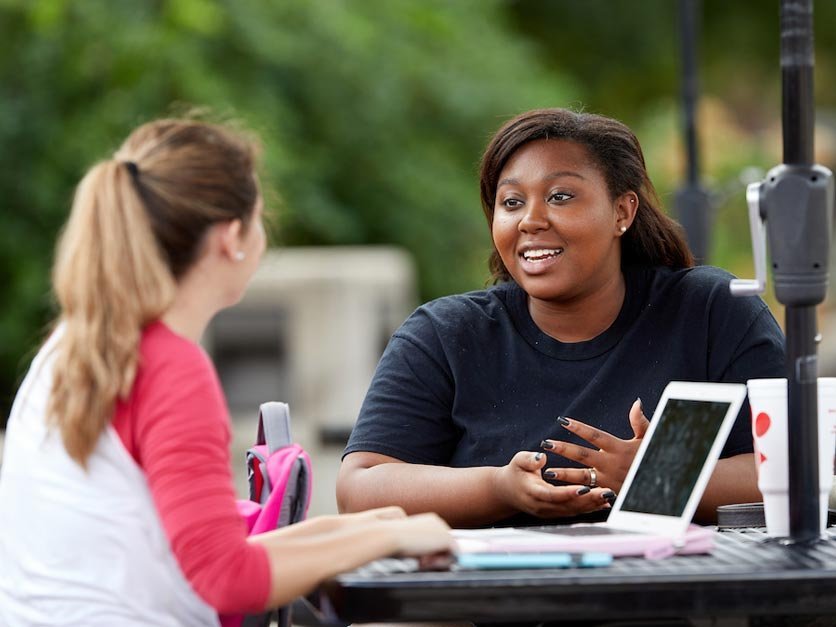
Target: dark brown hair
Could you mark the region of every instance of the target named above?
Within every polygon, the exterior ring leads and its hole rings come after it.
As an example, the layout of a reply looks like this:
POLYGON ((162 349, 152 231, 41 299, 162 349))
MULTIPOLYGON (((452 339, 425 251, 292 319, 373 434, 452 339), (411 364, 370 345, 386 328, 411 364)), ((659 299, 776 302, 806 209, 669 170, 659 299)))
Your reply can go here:
MULTIPOLYGON (((633 224, 621 239, 621 266, 637 264, 682 268, 694 266, 694 261, 680 225, 661 211, 659 199, 649 178, 640 144, 633 132, 621 122, 601 115, 579 113, 559 108, 528 111, 519 115, 506 123, 497 131, 484 152, 480 166, 480 188, 482 205, 490 228, 492 224, 498 180, 505 164, 518 149, 529 142, 542 139, 568 140, 584 145, 604 176, 610 197, 614 199, 630 190, 637 194, 639 205, 633 224)), ((509 280, 510 276, 495 248, 489 260, 493 281, 509 280)))

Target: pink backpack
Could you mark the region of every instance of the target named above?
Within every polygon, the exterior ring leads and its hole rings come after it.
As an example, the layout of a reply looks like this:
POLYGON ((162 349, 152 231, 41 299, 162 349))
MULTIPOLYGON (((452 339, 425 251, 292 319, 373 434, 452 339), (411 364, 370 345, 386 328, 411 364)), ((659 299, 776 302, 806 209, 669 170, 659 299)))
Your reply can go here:
MULTIPOLYGON (((261 533, 301 521, 306 517, 311 495, 312 477, 310 458, 300 445, 292 443, 289 408, 285 402, 267 402, 260 406, 259 423, 256 444, 246 452, 249 488, 249 500, 239 500, 237 504, 239 512, 246 521, 250 535, 261 533)), ((257 627, 269 625, 274 611, 261 614, 247 616, 237 615, 224 615, 220 617, 222 627, 257 627)), ((288 606, 278 609, 278 627, 287 627, 290 623, 290 614, 288 606)))

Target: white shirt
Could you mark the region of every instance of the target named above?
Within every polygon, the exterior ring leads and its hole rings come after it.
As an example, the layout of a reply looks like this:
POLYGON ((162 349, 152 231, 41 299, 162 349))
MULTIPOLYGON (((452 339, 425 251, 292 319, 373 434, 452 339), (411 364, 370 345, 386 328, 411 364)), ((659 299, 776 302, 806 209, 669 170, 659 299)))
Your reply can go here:
POLYGON ((41 625, 116 626, 202 626, 219 624, 216 612, 195 593, 180 570, 161 525, 144 476, 111 426, 106 429, 89 459, 86 471, 67 455, 57 429, 47 429, 45 418, 57 332, 38 353, 17 395, 8 421, 0 480, 0 624, 6 627, 41 625))

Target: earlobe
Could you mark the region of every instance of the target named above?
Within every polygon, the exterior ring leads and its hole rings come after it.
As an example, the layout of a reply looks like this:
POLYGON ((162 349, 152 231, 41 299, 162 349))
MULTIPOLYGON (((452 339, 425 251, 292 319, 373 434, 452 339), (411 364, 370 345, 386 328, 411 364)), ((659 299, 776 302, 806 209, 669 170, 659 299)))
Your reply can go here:
POLYGON ((629 191, 621 196, 616 204, 616 225, 619 236, 625 234, 632 224, 635 218, 636 213, 638 209, 639 201, 638 196, 633 191, 629 191))
POLYGON ((222 230, 220 239, 221 243, 222 253, 230 259, 236 261, 240 261, 239 257, 240 249, 240 237, 242 226, 241 220, 235 219, 221 225, 222 230))

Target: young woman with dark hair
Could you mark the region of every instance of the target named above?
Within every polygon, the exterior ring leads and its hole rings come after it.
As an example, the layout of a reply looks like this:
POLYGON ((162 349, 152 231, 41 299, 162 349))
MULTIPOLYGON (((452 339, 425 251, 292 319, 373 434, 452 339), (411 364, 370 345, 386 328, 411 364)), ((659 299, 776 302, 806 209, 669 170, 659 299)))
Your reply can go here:
MULTIPOLYGON (((625 265, 636 264, 677 268, 687 268, 695 264, 679 224, 660 211, 660 202, 647 172, 642 150, 637 138, 629 128, 616 120, 599 115, 577 113, 564 109, 546 109, 532 111, 511 120, 498 131, 486 149, 480 168, 480 191, 483 210, 490 226, 493 222, 498 182, 502 171, 509 158, 524 144, 540 139, 561 139, 583 145, 597 164, 604 178, 610 197, 615 198, 629 191, 636 194, 636 212, 631 228, 620 237, 622 261, 625 265)), ((489 262, 495 281, 512 279, 495 250, 489 262)))
MULTIPOLYGON (((783 335, 763 300, 731 298, 728 273, 712 267, 696 267, 679 226, 661 212, 637 138, 624 124, 610 118, 558 109, 529 111, 507 122, 490 141, 481 163, 481 196, 494 247, 489 264, 496 285, 486 290, 442 298, 420 307, 393 336, 380 362, 345 453, 337 488, 342 512, 396 503, 410 513, 434 511, 456 526, 600 520, 606 516, 610 494, 619 490, 655 407, 666 384, 672 380, 743 382, 750 378, 784 376, 783 335)), ((759 500, 747 404, 741 412, 696 514, 700 520, 712 520, 719 504, 759 500)))

